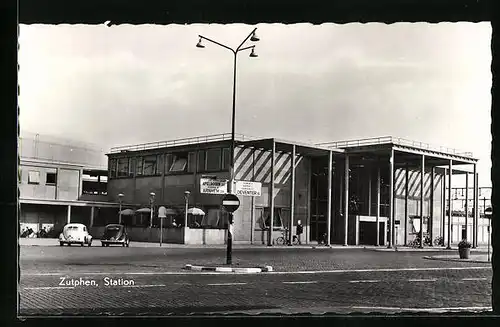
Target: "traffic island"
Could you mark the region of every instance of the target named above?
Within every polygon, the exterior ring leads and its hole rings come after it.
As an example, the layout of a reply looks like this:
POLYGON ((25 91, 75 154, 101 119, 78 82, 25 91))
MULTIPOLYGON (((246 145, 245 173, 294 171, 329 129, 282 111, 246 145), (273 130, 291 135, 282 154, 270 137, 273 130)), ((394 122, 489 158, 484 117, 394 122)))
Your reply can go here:
POLYGON ((491 261, 492 260, 488 261, 487 255, 482 254, 476 255, 471 255, 469 259, 460 259, 458 255, 442 255, 428 256, 424 256, 424 259, 432 260, 451 261, 459 262, 480 263, 490 263, 491 261))
POLYGON ((184 269, 194 271, 208 271, 215 272, 238 273, 255 273, 268 272, 272 272, 273 270, 272 266, 257 267, 249 268, 245 268, 226 266, 225 267, 221 266, 218 267, 214 266, 199 266, 187 264, 184 269))

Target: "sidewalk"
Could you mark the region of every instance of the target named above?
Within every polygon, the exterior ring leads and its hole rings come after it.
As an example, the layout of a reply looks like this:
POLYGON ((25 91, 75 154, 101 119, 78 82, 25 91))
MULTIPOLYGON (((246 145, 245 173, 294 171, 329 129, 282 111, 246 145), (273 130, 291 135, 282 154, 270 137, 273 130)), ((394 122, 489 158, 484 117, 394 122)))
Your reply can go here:
MULTIPOLYGON (((265 244, 233 244, 233 248, 240 249, 250 249, 254 248, 265 249, 315 249, 319 250, 340 249, 353 249, 357 248, 360 249, 367 248, 364 246, 352 246, 332 245, 328 247, 323 245, 312 244, 292 245, 294 246, 278 245, 268 246, 265 244)), ((57 238, 19 238, 19 246, 60 246, 57 238)), ((191 245, 181 244, 163 243, 161 248, 203 248, 226 249, 226 244, 212 245, 191 245)), ((160 247, 159 242, 140 242, 130 241, 130 247, 143 247, 158 248, 160 247)), ((92 245, 93 246, 100 246, 100 239, 94 239, 92 245)))
POLYGON ((488 262, 488 258, 487 254, 471 254, 469 258, 470 259, 460 259, 458 253, 454 254, 440 255, 430 256, 426 256, 423 258, 431 260, 452 261, 459 262, 482 263, 486 263, 491 262, 491 252, 490 254, 490 258, 488 262))

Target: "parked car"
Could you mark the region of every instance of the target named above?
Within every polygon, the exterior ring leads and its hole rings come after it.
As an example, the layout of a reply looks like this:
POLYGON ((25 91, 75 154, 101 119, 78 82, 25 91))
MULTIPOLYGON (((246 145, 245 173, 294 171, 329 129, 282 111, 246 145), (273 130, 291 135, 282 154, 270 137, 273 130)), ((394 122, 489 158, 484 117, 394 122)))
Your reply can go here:
POLYGON ((64 226, 63 230, 59 237, 60 246, 67 244, 69 247, 73 244, 79 244, 83 247, 86 243, 90 248, 92 241, 92 237, 89 233, 86 226, 82 224, 78 223, 71 223, 64 226))
POLYGON ((124 247, 129 247, 130 241, 128 235, 124 226, 119 224, 110 224, 105 227, 104 232, 101 238, 101 246, 108 246, 111 244, 121 245, 124 247))

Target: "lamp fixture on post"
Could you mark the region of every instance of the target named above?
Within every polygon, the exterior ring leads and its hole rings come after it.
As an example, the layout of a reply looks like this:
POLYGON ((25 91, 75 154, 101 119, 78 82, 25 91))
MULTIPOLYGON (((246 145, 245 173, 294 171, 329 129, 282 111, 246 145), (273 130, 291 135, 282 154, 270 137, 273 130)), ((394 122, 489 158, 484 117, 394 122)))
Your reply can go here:
POLYGON ((154 207, 155 195, 157 195, 153 192, 151 192, 150 195, 150 202, 151 206, 150 211, 150 229, 152 226, 154 210, 154 207))
POLYGON ((202 40, 205 40, 228 50, 232 52, 234 56, 233 69, 233 92, 232 115, 232 122, 231 143, 230 166, 230 181, 228 184, 228 193, 233 193, 234 175, 234 159, 235 137, 235 121, 236 87, 237 58, 237 54, 242 51, 251 49, 250 57, 254 58, 258 56, 255 52, 255 45, 243 47, 246 41, 250 39, 250 41, 256 42, 260 40, 256 33, 257 28, 254 28, 250 34, 246 37, 236 49, 234 49, 228 46, 203 36, 199 34, 199 41, 195 47, 202 48, 206 47, 202 44, 202 40))
POLYGON ((123 223, 122 222, 122 203, 124 195, 125 194, 120 193, 118 194, 119 202, 119 224, 123 223))

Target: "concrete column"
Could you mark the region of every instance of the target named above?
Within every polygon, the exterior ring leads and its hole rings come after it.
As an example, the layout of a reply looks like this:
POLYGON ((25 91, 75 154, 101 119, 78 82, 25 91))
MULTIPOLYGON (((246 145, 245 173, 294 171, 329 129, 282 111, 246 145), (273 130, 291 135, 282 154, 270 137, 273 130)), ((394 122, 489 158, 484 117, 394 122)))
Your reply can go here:
POLYGON ((447 249, 451 249, 451 244, 452 224, 452 194, 452 180, 453 164, 452 160, 449 161, 448 178, 448 232, 447 249))
POLYGON ((368 216, 371 216, 372 210, 372 173, 373 171, 371 166, 368 166, 368 216))
POLYGON ((443 240, 443 242, 445 237, 446 219, 446 175, 447 170, 445 167, 443 172, 442 179, 442 207, 441 205, 442 212, 441 227, 440 229, 443 240))
POLYGON ((391 149, 389 164, 389 241, 388 246, 389 248, 393 247, 394 243, 394 214, 393 210, 394 206, 394 151, 395 150, 391 149))
POLYGON ((468 215, 469 209, 469 204, 468 206, 469 198, 468 194, 469 186, 469 174, 468 171, 465 175, 465 227, 466 225, 465 234, 465 239, 467 240, 469 239, 468 232, 468 223, 469 213, 468 215))
POLYGON ((328 185, 327 206, 327 236, 326 245, 330 245, 331 235, 331 230, 332 210, 331 211, 332 204, 332 178, 333 172, 332 168, 333 160, 333 155, 332 151, 329 151, 328 160, 328 185))
POLYGON ((348 246, 348 231, 349 209, 349 155, 345 154, 345 162, 344 169, 345 167, 344 186, 344 194, 345 192, 344 201, 344 246, 348 246))
MULTIPOLYGON (((378 163, 377 168, 377 182, 376 188, 377 186, 376 199, 376 246, 380 246, 380 211, 381 203, 380 205, 381 199, 381 175, 380 166, 378 163)), ((384 226, 386 225, 385 223, 384 226)))
POLYGON ((478 181, 477 167, 475 163, 473 167, 474 181, 473 180, 474 185, 474 192, 473 201, 474 205, 473 220, 473 235, 472 246, 474 249, 477 245, 478 234, 477 227, 478 217, 479 207, 478 209, 479 203, 478 181))
POLYGON ((405 217, 404 222, 405 226, 404 231, 405 232, 404 237, 404 245, 406 246, 408 243, 408 195, 409 189, 408 191, 409 185, 409 166, 410 165, 406 164, 405 171, 405 217))
POLYGON ((78 194, 78 198, 79 200, 83 193, 83 169, 80 169, 79 174, 79 185, 78 194))
MULTIPOLYGON (((251 220, 250 235, 251 239, 250 244, 254 244, 255 224, 255 197, 251 196, 251 220)), ((255 181, 255 148, 251 148, 252 154, 252 181, 255 181)))
POLYGON ((419 247, 423 249, 424 235, 423 231, 424 209, 424 198, 425 192, 424 188, 425 170, 425 157, 423 154, 421 157, 421 162, 420 183, 420 234, 420 243, 419 247))
POLYGON ((90 217, 90 221, 89 228, 93 227, 94 217, 94 206, 92 206, 91 209, 90 217))
MULTIPOLYGON (((310 159, 307 159, 307 174, 308 174, 307 181, 307 209, 306 224, 302 224, 306 227, 304 228, 306 244, 310 244, 310 233, 311 217, 312 213, 311 208, 311 196, 312 182, 311 184, 312 176, 312 163, 310 159)), ((304 158, 303 158, 304 162, 306 159, 304 158)))
POLYGON ((428 226, 429 230, 429 234, 431 241, 430 247, 431 246, 433 246, 433 235, 434 215, 434 198, 435 178, 435 167, 431 167, 431 175, 430 192, 430 196, 429 217, 429 224, 428 226))
POLYGON ((67 210, 67 224, 70 224, 71 222, 71 205, 68 205, 67 210))
POLYGON ((290 215, 289 232, 289 236, 290 244, 292 244, 293 240, 293 227, 295 207, 295 172, 296 146, 294 145, 292 146, 291 161, 291 182, 290 203, 290 215))
POLYGON ((268 240, 268 246, 272 246, 273 245, 273 241, 272 237, 274 222, 274 195, 275 173, 275 153, 276 155, 275 142, 273 138, 272 142, 271 161, 271 180, 269 189, 270 203, 270 222, 268 240))

